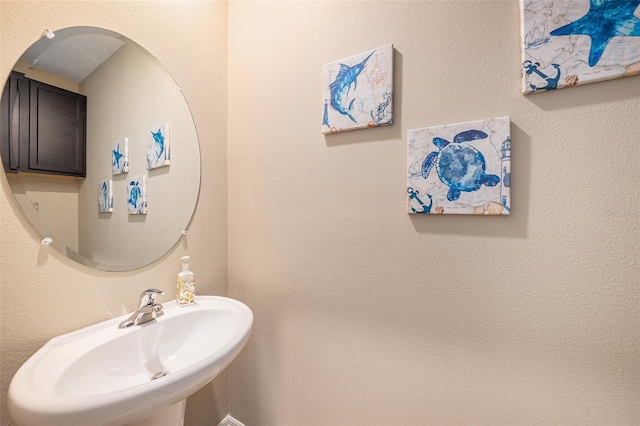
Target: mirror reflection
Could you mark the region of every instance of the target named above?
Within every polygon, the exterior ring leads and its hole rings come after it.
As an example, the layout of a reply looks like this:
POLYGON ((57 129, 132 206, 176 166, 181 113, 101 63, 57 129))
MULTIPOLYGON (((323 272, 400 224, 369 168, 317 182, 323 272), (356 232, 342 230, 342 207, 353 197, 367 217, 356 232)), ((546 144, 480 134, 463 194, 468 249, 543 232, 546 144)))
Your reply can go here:
POLYGON ((177 243, 188 226, 196 205, 200 183, 200 156, 196 130, 187 104, 179 88, 161 64, 141 46, 121 35, 107 30, 89 27, 73 27, 46 34, 27 50, 16 64, 3 92, 1 124, 2 158, 9 184, 26 217, 43 238, 53 238, 52 245, 70 258, 97 269, 119 271, 135 269, 151 263, 161 257, 177 243), (86 102, 86 117, 82 116, 82 102, 86 102))

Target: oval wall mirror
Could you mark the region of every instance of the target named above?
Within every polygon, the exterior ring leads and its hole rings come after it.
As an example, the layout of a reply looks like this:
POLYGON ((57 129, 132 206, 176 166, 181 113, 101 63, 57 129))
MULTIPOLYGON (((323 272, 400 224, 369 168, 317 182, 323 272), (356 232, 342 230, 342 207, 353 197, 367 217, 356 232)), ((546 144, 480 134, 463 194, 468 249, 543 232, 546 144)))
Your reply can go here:
MULTIPOLYGON (((192 116, 180 89, 166 70, 151 54, 130 39, 108 30, 91 27, 73 27, 46 33, 27 50, 16 64, 3 92, 2 122, 2 159, 9 185, 25 216, 43 238, 52 238, 51 245, 73 260, 97 269, 113 271, 132 270, 150 264, 164 255, 179 241, 189 225, 199 194, 201 169, 199 145, 192 116), (86 96, 86 118, 77 120, 84 128, 86 143, 86 166, 81 176, 66 173, 54 167, 49 171, 35 170, 51 156, 55 163, 79 154, 79 148, 68 152, 57 147, 62 125, 56 120, 46 123, 47 114, 59 110, 57 103, 48 103, 48 92, 41 89, 41 83, 47 88, 54 87, 86 96), (46 138, 54 141, 53 148, 42 147, 46 138), (9 158, 20 165, 17 170, 9 167, 9 158), (16 77, 22 81, 14 86, 11 81, 16 77)), ((84 130, 70 132, 73 139, 84 130)))

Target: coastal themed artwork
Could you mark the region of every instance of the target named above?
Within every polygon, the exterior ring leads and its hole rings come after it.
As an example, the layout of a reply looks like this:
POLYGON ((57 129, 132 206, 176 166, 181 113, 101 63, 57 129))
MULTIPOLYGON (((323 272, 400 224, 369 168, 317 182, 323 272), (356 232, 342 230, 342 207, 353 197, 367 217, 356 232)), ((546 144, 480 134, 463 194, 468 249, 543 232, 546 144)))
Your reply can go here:
POLYGON ((124 137, 112 143, 112 174, 116 175, 129 172, 128 140, 128 137, 124 137))
POLYGON ((393 45, 388 45, 323 66, 323 116, 321 133, 325 134, 393 124, 392 108, 393 92, 393 45))
POLYGON ((407 182, 408 204, 408 213, 417 214, 464 214, 487 215, 509 215, 511 208, 511 158, 510 117, 492 119, 408 130, 408 148, 407 153, 408 167, 407 182))
POLYGON ((170 134, 169 123, 165 123, 149 130, 147 136, 148 143, 147 150, 147 168, 148 170, 170 165, 170 134))
POLYGON ((533 92, 557 89, 640 74, 640 0, 520 0, 521 14, 523 86, 521 91, 525 94, 533 92))
POLYGON ((147 199, 146 176, 141 176, 127 180, 127 198, 128 214, 134 215, 143 214, 147 214, 147 199))
POLYGON ((113 187, 112 180, 107 180, 98 183, 98 209, 100 213, 113 212, 113 187))

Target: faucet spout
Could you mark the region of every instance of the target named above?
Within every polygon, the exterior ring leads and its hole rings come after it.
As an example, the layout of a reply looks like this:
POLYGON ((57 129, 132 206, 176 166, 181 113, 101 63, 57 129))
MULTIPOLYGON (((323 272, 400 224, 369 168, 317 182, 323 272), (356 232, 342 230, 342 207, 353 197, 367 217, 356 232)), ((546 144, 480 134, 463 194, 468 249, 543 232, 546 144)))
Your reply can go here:
POLYGON ((127 328, 132 326, 139 325, 152 321, 164 314, 162 304, 156 303, 156 299, 158 295, 163 295, 165 292, 157 289, 149 289, 142 292, 138 309, 128 318, 119 324, 118 328, 127 328))

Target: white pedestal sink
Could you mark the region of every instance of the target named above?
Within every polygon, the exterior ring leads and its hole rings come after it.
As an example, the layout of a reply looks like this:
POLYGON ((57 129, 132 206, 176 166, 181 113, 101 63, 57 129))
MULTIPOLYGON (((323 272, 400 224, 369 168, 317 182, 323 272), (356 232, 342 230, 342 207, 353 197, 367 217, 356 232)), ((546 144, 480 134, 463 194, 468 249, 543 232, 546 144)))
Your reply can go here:
POLYGON ((197 296, 195 305, 180 308, 173 302, 164 303, 164 315, 149 323, 120 330, 117 325, 128 316, 116 318, 70 333, 53 338, 29 359, 16 373, 9 387, 8 404, 10 415, 17 423, 25 426, 58 425, 62 426, 75 425, 182 425, 187 397, 204 386, 229 365, 242 349, 249 338, 253 322, 253 314, 247 306, 233 299, 215 296, 197 296))

